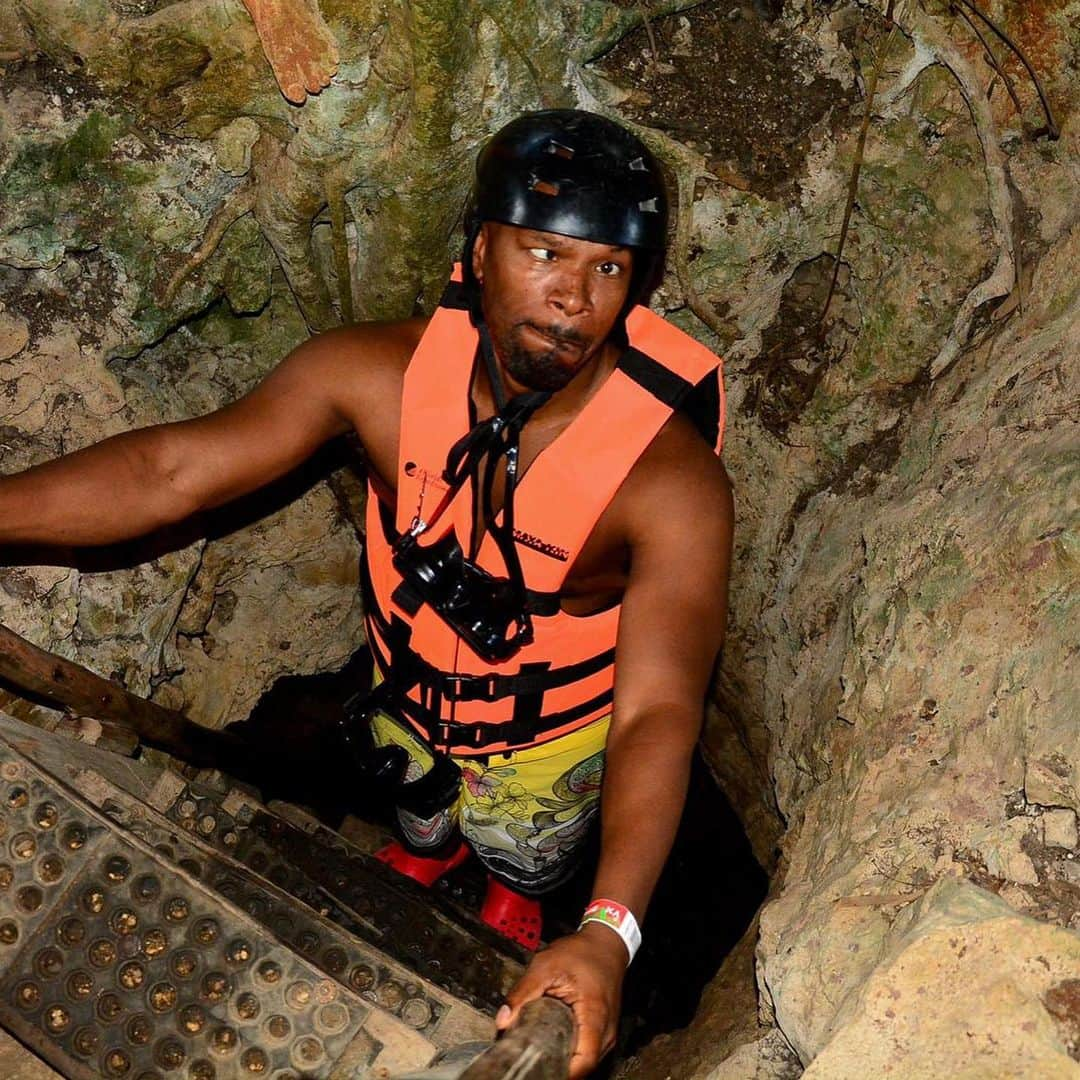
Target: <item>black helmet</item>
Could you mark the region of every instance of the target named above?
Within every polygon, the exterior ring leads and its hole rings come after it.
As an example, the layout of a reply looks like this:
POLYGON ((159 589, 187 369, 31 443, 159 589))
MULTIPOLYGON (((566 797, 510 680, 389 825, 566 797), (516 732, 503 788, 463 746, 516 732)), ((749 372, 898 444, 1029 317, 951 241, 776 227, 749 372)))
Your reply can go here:
POLYGON ((650 254, 636 260, 629 304, 637 301, 659 263, 666 241, 667 201, 660 170, 650 152, 637 137, 609 118, 581 110, 561 109, 524 114, 503 127, 489 141, 478 157, 472 211, 463 259, 466 282, 472 285, 471 251, 480 222, 491 221, 537 229, 584 240, 634 248, 650 254))

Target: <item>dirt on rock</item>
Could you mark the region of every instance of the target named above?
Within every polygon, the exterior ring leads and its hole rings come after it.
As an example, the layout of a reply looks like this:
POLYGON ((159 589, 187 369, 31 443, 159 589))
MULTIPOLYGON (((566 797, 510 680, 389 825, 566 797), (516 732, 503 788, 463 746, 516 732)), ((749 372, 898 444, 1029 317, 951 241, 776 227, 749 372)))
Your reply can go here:
POLYGON ((98 345, 102 339, 102 327, 106 325, 121 299, 115 266, 99 251, 73 253, 65 259, 57 274, 39 270, 21 270, 0 265, 0 289, 8 310, 26 319, 32 341, 41 340, 59 322, 73 328, 79 345, 98 345))
POLYGON ((835 258, 827 252, 799 265, 785 284, 776 318, 763 332, 761 352, 752 365, 753 384, 743 403, 743 411, 748 416, 757 415, 763 425, 778 438, 783 438, 789 426, 799 418, 828 368, 844 358, 860 328, 860 316, 850 285, 850 266, 842 263, 837 272, 835 258), (836 287, 831 287, 836 271, 836 287))
POLYGON ((76 54, 72 62, 74 67, 70 69, 59 62, 40 54, 11 60, 0 65, 0 94, 7 96, 19 88, 38 96, 42 96, 60 111, 61 117, 65 120, 84 115, 88 106, 108 101, 107 94, 97 82, 77 69, 84 61, 76 54))
POLYGON ((1068 979, 1052 987, 1043 998, 1044 1006, 1057 1023, 1069 1054, 1075 1061, 1080 1061, 1080 979, 1068 979))
POLYGON ((825 120, 834 125, 844 121, 855 99, 855 89, 818 73, 819 47, 784 23, 768 20, 754 4, 723 0, 651 22, 628 35, 598 62, 608 79, 631 93, 619 108, 631 119, 666 133, 705 154, 713 173, 731 186, 775 199, 796 197, 815 128, 825 120))

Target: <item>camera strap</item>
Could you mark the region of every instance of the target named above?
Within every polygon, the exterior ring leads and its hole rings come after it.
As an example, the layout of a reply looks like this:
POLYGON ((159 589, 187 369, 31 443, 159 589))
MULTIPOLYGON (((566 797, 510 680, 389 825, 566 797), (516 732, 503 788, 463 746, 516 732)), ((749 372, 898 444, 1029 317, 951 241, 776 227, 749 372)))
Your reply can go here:
POLYGON ((545 391, 528 391, 507 400, 488 327, 482 319, 477 324, 481 353, 497 410, 491 417, 476 424, 449 449, 443 476, 448 488, 427 520, 415 518, 408 533, 398 540, 413 539, 430 528, 440 519, 469 478, 477 485, 485 529, 491 533, 505 565, 512 588, 520 595, 523 619, 527 625, 530 621, 530 612, 526 600, 528 592, 514 538, 514 497, 518 475, 520 433, 532 415, 550 399, 552 393, 545 391), (493 492, 498 466, 505 459, 504 492, 501 522, 493 507, 493 492))
MULTIPOLYGON (((514 537, 514 497, 518 476, 520 434, 529 418, 552 397, 551 392, 543 391, 525 392, 506 402, 504 388, 489 330, 485 321, 481 318, 477 324, 480 348, 497 409, 496 416, 505 416, 505 435, 499 452, 488 455, 484 476, 481 505, 487 530, 492 534, 507 568, 508 576, 524 602, 526 591, 524 577, 514 537), (493 509, 493 491, 496 468, 500 455, 506 458, 502 521, 498 521, 493 509)), ((525 609, 524 618, 529 623, 529 613, 525 609)))
POLYGON ((346 701, 343 716, 339 723, 339 737, 358 780, 383 793, 399 807, 427 820, 451 806, 460 791, 461 769, 448 755, 432 748, 432 767, 416 780, 406 780, 410 756, 405 748, 392 742, 381 746, 375 745, 370 732, 370 722, 375 713, 392 711, 394 702, 404 695, 391 676, 372 689, 359 692, 346 701))

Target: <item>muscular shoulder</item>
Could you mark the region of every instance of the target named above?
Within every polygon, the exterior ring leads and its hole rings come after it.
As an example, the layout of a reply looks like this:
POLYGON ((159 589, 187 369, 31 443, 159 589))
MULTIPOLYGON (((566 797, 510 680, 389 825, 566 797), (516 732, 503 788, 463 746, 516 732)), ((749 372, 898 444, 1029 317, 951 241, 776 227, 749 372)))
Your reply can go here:
POLYGON ((365 323, 333 329, 319 334, 302 343, 287 356, 283 363, 303 369, 312 377, 361 382, 395 377, 399 380, 427 325, 427 319, 416 318, 394 322, 365 323))
POLYGON ((318 392, 333 400, 335 408, 357 431, 366 443, 377 418, 397 411, 386 407, 388 403, 400 401, 403 374, 427 324, 427 319, 416 318, 394 322, 367 323, 333 329, 319 334, 301 344, 284 359, 275 374, 276 378, 301 381, 311 392, 318 392))
MULTIPOLYGON (((636 465, 619 494, 621 522, 629 545, 629 571, 620 620, 616 672, 616 719, 650 710, 659 702, 681 704, 687 717, 696 717, 726 625, 726 601, 732 544, 733 504, 731 489, 722 463, 687 420, 677 416, 668 423, 636 465)), ((693 739, 697 728, 692 724, 685 729, 693 739)))
POLYGON ((686 417, 674 415, 632 469, 618 495, 618 515, 631 548, 678 543, 699 550, 730 539, 733 505, 731 484, 721 461, 686 417))

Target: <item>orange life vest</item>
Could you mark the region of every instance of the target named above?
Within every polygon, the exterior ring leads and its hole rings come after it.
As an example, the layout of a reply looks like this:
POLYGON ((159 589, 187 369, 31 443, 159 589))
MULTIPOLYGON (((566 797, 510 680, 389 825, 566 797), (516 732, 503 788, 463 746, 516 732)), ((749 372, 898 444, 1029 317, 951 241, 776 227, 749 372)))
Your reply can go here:
MULTIPOLYGON (((470 430, 470 392, 478 341, 459 282, 451 282, 408 365, 402 398, 396 520, 369 485, 367 508, 365 602, 368 636, 379 675, 398 684, 392 708, 433 747, 460 756, 477 756, 542 744, 611 713, 619 605, 580 618, 560 610, 558 592, 595 525, 632 467, 676 409, 688 411, 720 453, 724 423, 724 396, 718 356, 642 305, 625 320, 630 345, 610 376, 563 433, 538 455, 516 486, 514 535, 533 614, 534 639, 501 664, 483 660, 425 603, 412 616, 391 599, 403 579, 392 564, 392 543, 418 516, 425 521, 448 488, 442 476, 450 446, 470 430)), ((473 482, 469 480, 422 543, 442 539, 450 528, 468 551, 474 528, 473 482)), ((474 561, 495 576, 507 572, 490 532, 482 540, 474 561)))

